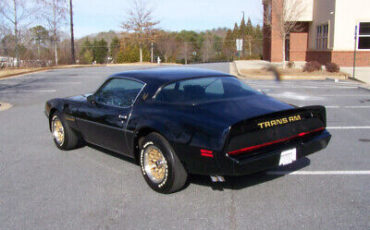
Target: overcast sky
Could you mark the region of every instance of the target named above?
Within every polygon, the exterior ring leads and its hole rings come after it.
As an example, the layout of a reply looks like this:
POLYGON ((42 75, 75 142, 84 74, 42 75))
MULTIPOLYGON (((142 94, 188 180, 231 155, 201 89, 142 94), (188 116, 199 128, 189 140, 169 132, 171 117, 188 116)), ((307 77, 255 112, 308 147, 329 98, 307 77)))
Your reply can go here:
MULTIPOLYGON (((161 29, 173 31, 188 30, 203 30, 221 27, 227 27, 232 28, 235 21, 240 22, 242 14, 244 10, 246 18, 250 17, 253 24, 262 24, 262 0, 146 0, 154 11, 154 17, 162 22, 158 25, 161 29)), ((126 13, 132 4, 132 0, 74 0, 74 12, 75 34, 77 38, 93 33, 112 30, 121 31, 120 24, 125 18, 126 13)))

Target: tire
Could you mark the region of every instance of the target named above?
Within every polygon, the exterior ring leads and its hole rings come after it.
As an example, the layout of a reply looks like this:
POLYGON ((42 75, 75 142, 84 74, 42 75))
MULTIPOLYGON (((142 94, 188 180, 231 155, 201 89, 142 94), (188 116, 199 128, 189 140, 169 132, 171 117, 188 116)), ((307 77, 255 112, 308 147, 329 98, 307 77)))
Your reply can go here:
POLYGON ((160 193, 166 194, 175 192, 183 188, 187 180, 187 173, 184 167, 171 146, 168 142, 164 137, 157 133, 151 133, 145 137, 142 146, 139 147, 141 148, 140 155, 140 163, 142 174, 148 185, 154 190, 160 193))
POLYGON ((57 147, 62 150, 69 150, 77 147, 79 140, 78 136, 76 134, 68 125, 64 120, 60 113, 56 112, 52 114, 50 121, 51 133, 52 133, 54 142, 57 147))

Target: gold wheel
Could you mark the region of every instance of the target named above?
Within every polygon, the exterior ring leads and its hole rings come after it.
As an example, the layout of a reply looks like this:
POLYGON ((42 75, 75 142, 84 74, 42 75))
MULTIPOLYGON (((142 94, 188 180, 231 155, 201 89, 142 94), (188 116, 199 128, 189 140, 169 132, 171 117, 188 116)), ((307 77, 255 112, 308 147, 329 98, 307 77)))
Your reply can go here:
POLYGON ((166 160, 160 149, 154 146, 150 146, 145 149, 144 154, 144 169, 150 180, 155 183, 160 183, 165 179, 168 168, 168 165, 166 160))
POLYGON ((54 138, 56 142, 59 146, 62 146, 64 142, 65 136, 64 128, 62 123, 60 119, 55 114, 52 119, 52 126, 51 124, 52 129, 52 133, 54 138))

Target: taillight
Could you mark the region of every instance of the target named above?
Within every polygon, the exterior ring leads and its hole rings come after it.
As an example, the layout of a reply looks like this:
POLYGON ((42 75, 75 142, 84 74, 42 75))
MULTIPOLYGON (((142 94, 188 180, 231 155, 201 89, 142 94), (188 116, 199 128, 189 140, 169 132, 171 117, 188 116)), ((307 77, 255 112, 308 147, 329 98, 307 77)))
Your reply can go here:
POLYGON ((212 157, 213 159, 213 151, 204 149, 201 149, 200 152, 201 152, 201 156, 208 157, 212 157))

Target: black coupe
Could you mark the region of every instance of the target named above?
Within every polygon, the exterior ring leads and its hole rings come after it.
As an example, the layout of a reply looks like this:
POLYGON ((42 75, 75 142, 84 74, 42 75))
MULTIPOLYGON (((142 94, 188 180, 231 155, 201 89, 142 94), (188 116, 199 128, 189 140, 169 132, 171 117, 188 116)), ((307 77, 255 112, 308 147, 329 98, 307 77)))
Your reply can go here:
POLYGON ((141 167, 141 171, 150 188, 162 193, 170 193, 181 189, 186 182, 188 173, 209 175, 215 180, 223 181, 223 176, 245 175, 292 163, 300 158, 324 148, 328 145, 331 135, 326 130, 326 112, 323 106, 298 107, 279 101, 251 88, 235 77, 221 72, 201 69, 183 68, 158 68, 119 73, 109 77, 95 93, 65 98, 58 98, 47 101, 45 111, 56 146, 64 150, 75 148, 82 141, 134 158, 141 167))

